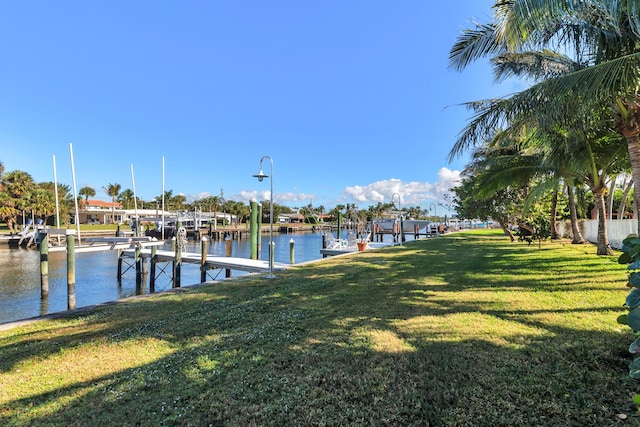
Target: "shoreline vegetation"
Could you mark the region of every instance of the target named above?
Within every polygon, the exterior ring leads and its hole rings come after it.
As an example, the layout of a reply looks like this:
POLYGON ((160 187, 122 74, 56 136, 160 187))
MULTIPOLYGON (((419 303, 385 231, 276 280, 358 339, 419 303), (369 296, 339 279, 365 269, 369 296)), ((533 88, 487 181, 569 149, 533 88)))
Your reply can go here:
POLYGON ((260 276, 249 276, 151 296, 0 331, 0 424, 4 426, 145 425, 205 426, 210 425, 390 425, 485 426, 508 425, 638 425, 638 412, 631 399, 639 385, 628 377, 630 329, 615 320, 625 309, 627 271, 614 257, 597 257, 594 245, 572 245, 567 241, 545 242, 541 246, 510 242, 499 230, 475 230, 334 258, 289 268, 270 280, 260 276))

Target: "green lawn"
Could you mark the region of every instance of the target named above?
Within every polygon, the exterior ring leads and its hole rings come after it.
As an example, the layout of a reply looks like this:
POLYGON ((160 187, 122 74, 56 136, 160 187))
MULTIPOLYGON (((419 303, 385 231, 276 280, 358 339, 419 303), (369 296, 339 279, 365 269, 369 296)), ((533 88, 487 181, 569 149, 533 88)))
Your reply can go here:
POLYGON ((618 265, 615 258, 597 257, 592 246, 574 246, 567 242, 530 245, 512 242, 496 233, 467 232, 331 259, 290 269, 272 280, 254 276, 145 298, 62 319, 38 323, 0 332, 0 425, 102 426, 217 425, 330 426, 342 425, 527 426, 582 426, 639 425, 632 399, 639 385, 628 377, 630 329, 616 323, 627 293, 625 266, 618 265))

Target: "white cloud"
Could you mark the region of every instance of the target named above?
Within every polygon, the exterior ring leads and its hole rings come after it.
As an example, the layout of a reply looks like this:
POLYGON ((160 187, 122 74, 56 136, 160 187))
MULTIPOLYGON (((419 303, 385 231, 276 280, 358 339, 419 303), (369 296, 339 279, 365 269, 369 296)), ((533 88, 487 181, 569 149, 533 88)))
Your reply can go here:
MULTIPOLYGON (((311 201, 316 199, 316 196, 310 194, 289 192, 283 193, 274 192, 274 203, 283 204, 291 204, 306 205, 311 201)), ((239 194, 231 196, 232 200, 242 201, 247 203, 254 197, 257 201, 270 200, 270 190, 257 191, 253 191, 241 191, 239 194)))
MULTIPOLYGON (((450 189, 458 185, 460 181, 460 172, 443 167, 438 172, 438 180, 436 183, 422 182, 415 181, 406 183, 399 179, 394 178, 375 182, 364 186, 356 186, 346 187, 343 191, 343 195, 346 201, 352 201, 358 203, 367 203, 371 204, 382 203, 390 203, 394 193, 399 193, 402 206, 418 206, 427 207, 431 203, 438 203, 445 202, 444 196, 450 194, 450 189)), ((395 201, 397 201, 397 196, 395 196, 395 201)))

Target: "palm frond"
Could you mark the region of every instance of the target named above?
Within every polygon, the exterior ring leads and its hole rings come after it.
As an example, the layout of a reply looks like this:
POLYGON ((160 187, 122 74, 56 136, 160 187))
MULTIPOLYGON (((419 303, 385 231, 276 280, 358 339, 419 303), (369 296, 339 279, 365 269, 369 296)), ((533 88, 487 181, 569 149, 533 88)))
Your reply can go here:
POLYGON ((472 62, 481 58, 504 51, 504 46, 496 39, 495 28, 494 24, 477 24, 476 28, 464 30, 461 35, 457 38, 449 54, 449 68, 457 71, 461 71, 472 62))
POLYGON ((494 75, 496 81, 501 81, 511 77, 524 77, 535 81, 539 81, 564 75, 582 68, 580 64, 575 62, 572 58, 553 51, 548 49, 540 51, 533 51, 518 53, 508 53, 496 56, 492 60, 494 67, 494 75))

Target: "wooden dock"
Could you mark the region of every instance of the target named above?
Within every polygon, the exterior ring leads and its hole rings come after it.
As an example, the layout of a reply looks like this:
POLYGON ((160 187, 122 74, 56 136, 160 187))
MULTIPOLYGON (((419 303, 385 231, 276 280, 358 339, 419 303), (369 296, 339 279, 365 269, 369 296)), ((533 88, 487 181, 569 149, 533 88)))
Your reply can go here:
MULTIPOLYGON (((208 269, 226 269, 256 273, 269 272, 269 264, 267 261, 236 257, 224 257, 207 255, 203 261, 201 253, 180 252, 180 262, 188 264, 194 264, 203 265, 208 269)), ((153 251, 150 249, 144 249, 140 251, 140 256, 144 259, 151 259, 154 257, 157 262, 172 262, 176 261, 176 253, 168 250, 159 250, 153 251)), ((134 249, 127 249, 122 251, 122 257, 135 258, 136 254, 134 249)), ((286 270, 286 264, 278 263, 274 263, 273 270, 286 270)))

